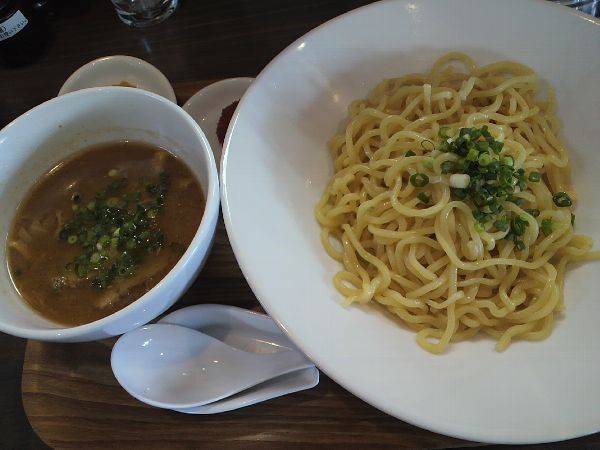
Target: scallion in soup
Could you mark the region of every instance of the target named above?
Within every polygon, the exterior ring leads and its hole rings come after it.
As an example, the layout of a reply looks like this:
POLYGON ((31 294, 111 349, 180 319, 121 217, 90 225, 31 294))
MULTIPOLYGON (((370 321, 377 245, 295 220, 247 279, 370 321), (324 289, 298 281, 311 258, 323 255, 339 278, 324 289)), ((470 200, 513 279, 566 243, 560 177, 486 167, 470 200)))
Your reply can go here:
POLYGON ((83 151, 58 164, 40 178, 19 206, 9 236, 7 249, 9 270, 16 289, 28 304, 46 318, 67 326, 81 325, 104 317, 130 304, 158 283, 174 266, 190 244, 199 226, 204 209, 204 198, 200 185, 186 164, 166 150, 145 143, 125 141, 98 145, 83 151))

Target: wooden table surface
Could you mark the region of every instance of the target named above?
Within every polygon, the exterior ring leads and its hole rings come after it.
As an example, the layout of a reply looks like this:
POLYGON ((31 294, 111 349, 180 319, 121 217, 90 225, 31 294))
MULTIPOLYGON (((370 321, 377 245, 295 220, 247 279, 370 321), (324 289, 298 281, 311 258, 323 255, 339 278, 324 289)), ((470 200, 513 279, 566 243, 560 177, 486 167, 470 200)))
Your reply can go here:
MULTIPOLYGON (((180 101, 191 95, 198 86, 211 80, 240 76, 255 76, 281 50, 309 30, 331 18, 369 2, 364 0, 232 0, 204 1, 180 0, 180 8, 164 23, 146 30, 132 29, 119 22, 108 0, 55 0, 54 4, 63 4, 50 21, 52 32, 48 51, 37 61, 23 68, 0 68, 0 127, 36 105, 55 96, 66 77, 81 65, 95 58, 111 54, 125 54, 143 58, 158 67, 176 87, 180 101)), ((383 414, 345 391, 324 375, 318 391, 300 394, 294 416, 298 421, 297 429, 278 427, 278 416, 289 423, 289 412, 276 403, 270 406, 256 407, 252 424, 244 420, 244 413, 234 413, 204 420, 204 430, 210 429, 212 438, 179 442, 180 446, 212 448, 369 448, 478 446, 474 443, 447 438, 416 428, 383 414), (312 401, 324 408, 321 416, 313 417, 310 409, 302 409, 312 401), (261 432, 250 429, 260 423, 261 432)), ((0 448, 48 448, 30 426, 22 404, 21 385, 26 341, 0 334, 0 448)), ((202 275, 204 299, 209 302, 226 302, 246 307, 258 307, 257 303, 237 267, 221 225, 215 249, 202 275), (222 299, 222 285, 227 285, 228 298, 222 299)), ((59 358, 72 350, 75 359, 82 364, 63 376, 72 378, 78 371, 99 383, 115 384, 106 370, 86 375, 85 370, 93 367, 94 355, 107 358, 110 341, 78 345, 65 349, 65 345, 28 343, 28 360, 44 361, 51 376, 56 376, 69 365, 59 358)), ((109 431, 99 438, 72 443, 50 439, 60 429, 82 424, 81 411, 69 411, 69 403, 55 405, 61 416, 43 416, 48 407, 37 403, 36 392, 26 391, 24 396, 29 414, 35 414, 36 430, 53 446, 74 448, 87 442, 99 447, 132 447, 136 440, 112 440, 109 431)), ((127 423, 132 414, 139 414, 139 421, 151 420, 156 411, 130 399, 114 411, 114 420, 120 428, 139 427, 139 423, 127 423)), ((553 448, 600 447, 600 434, 552 445, 553 448)), ((188 423, 191 432, 201 418, 162 412, 165 421, 188 423)), ((161 439, 151 434, 145 438, 147 443, 154 438, 154 447, 169 446, 174 437, 161 439)), ((25 379, 40 371, 39 367, 25 366, 25 379)), ((81 392, 73 391, 64 397, 91 394, 80 386, 81 392)), ((123 392, 111 386, 118 398, 128 398, 123 392)), ((61 402, 56 388, 53 401, 61 402)), ((89 426, 97 435, 102 428, 89 426)), ((194 287, 185 299, 194 298, 194 287)))

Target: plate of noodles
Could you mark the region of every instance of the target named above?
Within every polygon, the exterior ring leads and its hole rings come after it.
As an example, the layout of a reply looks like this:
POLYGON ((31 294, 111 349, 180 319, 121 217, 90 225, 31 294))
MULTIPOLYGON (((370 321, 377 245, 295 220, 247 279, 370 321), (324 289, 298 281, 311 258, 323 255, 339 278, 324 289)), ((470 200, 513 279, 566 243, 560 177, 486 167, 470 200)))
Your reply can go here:
POLYGON ((313 30, 287 48, 265 68, 242 99, 226 138, 222 182, 224 219, 238 262, 260 302, 300 348, 330 377, 370 404, 406 422, 448 435, 482 442, 529 443, 563 440, 600 431, 600 304, 598 296, 600 233, 600 157, 597 153, 600 94, 600 22, 543 0, 399 0, 376 3, 345 14, 313 30))

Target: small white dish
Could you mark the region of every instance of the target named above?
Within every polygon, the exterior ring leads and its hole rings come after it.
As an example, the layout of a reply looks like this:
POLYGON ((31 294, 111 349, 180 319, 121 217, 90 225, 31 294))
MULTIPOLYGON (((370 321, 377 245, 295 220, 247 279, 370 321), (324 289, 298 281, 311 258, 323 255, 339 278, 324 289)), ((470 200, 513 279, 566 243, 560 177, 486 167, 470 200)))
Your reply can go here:
POLYGON ((140 88, 160 95, 177 104, 174 91, 170 83, 163 73, 146 61, 134 57, 121 55, 113 55, 100 58, 90 62, 79 68, 65 81, 58 94, 59 96, 85 88, 117 85, 140 88))
POLYGON ((223 110, 234 102, 240 100, 255 78, 247 77, 240 77, 238 78, 231 78, 218 81, 203 88, 195 94, 183 105, 183 109, 198 123, 205 133, 208 139, 215 156, 218 166, 221 159, 222 147, 217 135, 217 126, 223 110))

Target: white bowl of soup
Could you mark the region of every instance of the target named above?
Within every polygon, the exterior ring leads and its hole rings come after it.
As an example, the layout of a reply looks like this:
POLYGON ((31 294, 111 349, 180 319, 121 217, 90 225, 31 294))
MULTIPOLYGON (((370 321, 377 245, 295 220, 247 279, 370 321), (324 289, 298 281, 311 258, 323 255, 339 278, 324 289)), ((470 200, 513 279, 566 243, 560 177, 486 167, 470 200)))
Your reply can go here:
POLYGON ((0 219, 0 232, 4 239, 0 277, 0 331, 20 337, 50 341, 76 342, 100 339, 124 333, 150 321, 174 304, 196 278, 210 249, 219 213, 219 186, 216 165, 209 143, 199 126, 180 108, 162 97, 142 90, 124 87, 107 87, 82 90, 53 99, 24 114, 0 131, 0 165, 4 169, 0 185, 0 201, 4 207, 0 219))

